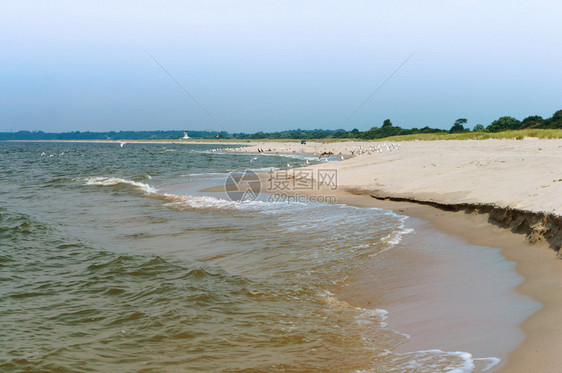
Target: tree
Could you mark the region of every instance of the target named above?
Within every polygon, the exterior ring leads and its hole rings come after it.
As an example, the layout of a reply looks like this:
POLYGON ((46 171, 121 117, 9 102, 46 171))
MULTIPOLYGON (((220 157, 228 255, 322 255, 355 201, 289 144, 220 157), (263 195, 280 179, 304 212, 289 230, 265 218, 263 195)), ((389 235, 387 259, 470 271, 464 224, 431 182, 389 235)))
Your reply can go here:
POLYGON ((487 128, 491 132, 497 132, 509 130, 518 130, 521 126, 521 122, 515 118, 508 116, 504 116, 492 122, 487 128))
POLYGON ((384 120, 382 127, 392 127, 392 121, 391 123, 390 119, 385 119, 387 120, 384 120))
POLYGON ((537 128, 541 126, 544 122, 544 119, 540 116, 534 115, 536 116, 530 116, 524 119, 521 123, 520 129, 521 128, 537 128))
POLYGON ((482 124, 478 124, 474 126, 473 131, 474 132, 481 132, 485 130, 484 126, 482 124))
POLYGON ((460 118, 456 120, 454 124, 449 131, 449 133, 458 133, 465 132, 464 124, 468 123, 467 122, 467 119, 463 118, 460 118))
POLYGON ((562 128, 562 110, 558 110, 558 111, 554 113, 550 121, 550 124, 551 128, 562 128))

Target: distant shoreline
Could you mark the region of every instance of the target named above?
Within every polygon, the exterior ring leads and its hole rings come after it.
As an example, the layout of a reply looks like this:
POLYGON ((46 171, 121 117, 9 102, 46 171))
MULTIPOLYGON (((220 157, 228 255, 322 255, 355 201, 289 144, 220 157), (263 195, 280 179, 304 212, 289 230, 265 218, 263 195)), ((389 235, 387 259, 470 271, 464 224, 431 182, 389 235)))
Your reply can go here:
POLYGON ((0 142, 38 142, 45 143, 43 142, 52 143, 122 143, 120 142, 130 143, 149 144, 156 143, 189 144, 215 144, 230 143, 228 144, 236 143, 245 144, 237 140, 224 140, 220 141, 216 140, 207 140, 203 139, 197 140, 191 140, 187 141, 183 140, 170 140, 164 139, 162 140, 0 140, 0 142))
MULTIPOLYGON (((250 137, 236 136, 230 139, 226 132, 218 134, 222 136, 220 139, 200 136, 191 137, 188 141, 181 137, 156 139, 146 138, 127 139, 128 134, 117 134, 110 136, 104 133, 96 138, 72 138, 71 133, 57 134, 61 135, 68 134, 68 139, 56 139, 56 134, 47 134, 52 138, 23 138, 15 139, 13 133, 0 132, 0 141, 77 141, 81 142, 98 141, 125 141, 134 142, 138 141, 155 142, 249 142, 299 142, 303 140, 314 142, 326 142, 330 143, 337 142, 360 141, 386 142, 391 141, 424 141, 447 140, 475 140, 498 139, 514 139, 521 140, 526 138, 549 139, 562 139, 562 128, 526 128, 522 129, 503 130, 496 132, 477 131, 448 133, 448 131, 430 132, 423 132, 407 134, 401 134, 385 133, 375 137, 351 136, 340 136, 329 130, 308 131, 297 134, 287 130, 288 136, 277 136, 274 132, 267 137, 248 135, 250 137), (119 139, 115 139, 111 136, 123 137, 119 139), (105 140, 106 135, 112 140, 105 140)), ((400 127, 391 127, 395 129, 400 127)))

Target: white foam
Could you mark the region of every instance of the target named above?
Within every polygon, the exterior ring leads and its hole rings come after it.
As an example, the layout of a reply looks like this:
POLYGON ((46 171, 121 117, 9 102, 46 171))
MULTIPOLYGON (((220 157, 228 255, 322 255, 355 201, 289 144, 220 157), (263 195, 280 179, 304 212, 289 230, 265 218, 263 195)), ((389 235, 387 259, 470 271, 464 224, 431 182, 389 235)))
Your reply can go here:
POLYGON ((138 188, 148 194, 157 194, 157 189, 145 183, 135 181, 126 179, 110 177, 91 177, 85 179, 87 185, 113 186, 120 184, 126 184, 134 186, 138 188))
POLYGON ((247 206, 256 201, 248 202, 236 202, 223 199, 206 196, 175 195, 175 194, 164 193, 162 196, 171 201, 166 205, 174 207, 186 207, 198 209, 208 209, 212 208, 221 209, 239 209, 247 206))
POLYGON ((405 228, 407 229, 402 229, 394 231, 388 235, 382 238, 381 241, 390 245, 394 246, 400 243, 401 240, 403 235, 410 233, 414 231, 412 228, 405 228))
POLYGON ((371 324, 375 323, 380 325, 382 327, 386 327, 389 325, 385 321, 388 317, 388 311, 381 309, 374 309, 356 308, 359 314, 355 316, 357 323, 362 324, 371 324))
POLYGON ((396 354, 397 357, 408 358, 400 367, 404 370, 413 370, 423 372, 430 372, 467 373, 473 372, 477 367, 479 372, 487 371, 499 363, 500 359, 494 357, 482 358, 473 358, 472 354, 468 352, 458 351, 445 351, 438 349, 424 350, 408 353, 396 354), (480 365, 481 362, 486 365, 480 365))
POLYGON ((392 215, 399 217, 401 223, 397 230, 394 231, 388 235, 382 238, 380 241, 389 244, 392 248, 401 242, 403 236, 410 233, 415 230, 411 228, 406 228, 405 221, 409 218, 403 215, 399 215, 395 213, 392 215))
POLYGON ((273 172, 281 170, 279 169, 281 168, 271 167, 266 167, 262 168, 257 168, 251 169, 253 168, 248 169, 249 171, 258 172, 273 172))
POLYGON ((112 177, 107 177, 97 176, 78 180, 85 181, 85 185, 113 186, 121 184, 125 184, 133 186, 144 192, 151 197, 168 200, 170 202, 165 205, 176 207, 185 207, 199 209, 225 209, 252 210, 275 213, 276 212, 286 212, 288 207, 295 208, 308 205, 307 203, 295 202, 288 203, 282 202, 272 202, 255 200, 253 201, 235 201, 207 196, 180 195, 168 193, 162 193, 156 188, 148 184, 127 179, 112 177))
POLYGON ((199 173, 183 174, 179 176, 184 177, 198 177, 202 176, 206 177, 213 176, 225 176, 229 174, 226 172, 215 172, 213 173, 199 173))
MULTIPOLYGON (((271 202, 255 200, 251 201, 233 201, 225 199, 208 196, 179 195, 167 193, 159 194, 160 197, 170 201, 165 205, 172 207, 184 207, 198 209, 223 209, 250 210, 259 211, 267 213, 270 212, 282 211, 287 208, 287 204, 282 202, 271 202)), ((299 204, 296 203, 290 203, 295 206, 299 204)))

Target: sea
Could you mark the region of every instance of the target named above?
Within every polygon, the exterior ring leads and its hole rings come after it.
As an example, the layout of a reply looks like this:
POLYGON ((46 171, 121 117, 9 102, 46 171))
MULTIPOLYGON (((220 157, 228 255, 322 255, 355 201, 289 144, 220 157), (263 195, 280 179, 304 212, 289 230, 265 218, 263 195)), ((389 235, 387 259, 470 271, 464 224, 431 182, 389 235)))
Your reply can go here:
POLYGON ((306 201, 272 201, 262 194, 255 200, 234 200, 202 190, 224 184, 233 171, 268 172, 317 163, 318 158, 302 154, 250 154, 221 152, 226 145, 155 143, 92 143, 2 142, 0 148, 0 370, 4 372, 481 372, 493 369, 499 361, 493 356, 475 359, 469 352, 435 349, 401 353, 393 352, 411 337, 388 324, 388 312, 374 300, 372 308, 354 307, 334 295, 347 287, 350 274, 364 270, 364 264, 395 248, 405 236, 415 234, 406 217, 388 210, 306 201))

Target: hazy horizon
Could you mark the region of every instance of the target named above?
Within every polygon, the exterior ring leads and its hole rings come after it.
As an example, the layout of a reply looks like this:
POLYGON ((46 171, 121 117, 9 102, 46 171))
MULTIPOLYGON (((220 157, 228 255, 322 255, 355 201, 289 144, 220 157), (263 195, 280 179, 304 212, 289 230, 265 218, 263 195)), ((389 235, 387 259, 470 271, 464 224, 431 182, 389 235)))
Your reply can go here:
POLYGON ((377 2, 354 1, 345 3, 313 1, 302 3, 248 1, 240 4, 225 1, 195 2, 84 2, 57 1, 39 5, 28 1, 10 1, 0 4, 0 40, 3 46, 0 74, 0 131, 39 130, 46 132, 188 129, 254 133, 298 129, 337 129, 351 113, 414 52, 413 56, 342 128, 365 130, 390 118, 394 124, 406 128, 429 126, 448 129, 458 117, 468 118, 468 128, 508 115, 521 119, 533 114, 549 117, 560 108, 560 42, 562 27, 558 21, 562 4, 545 0, 530 4, 519 1, 499 1, 492 4, 483 1, 377 2), (221 125, 222 129, 159 68, 146 52, 154 56, 221 125))

